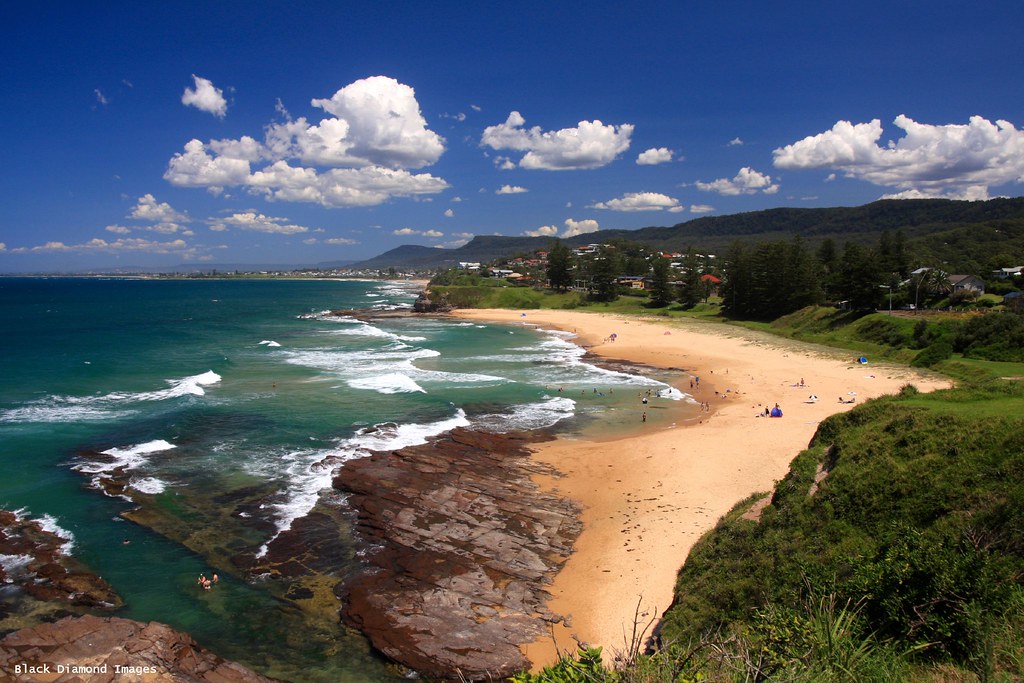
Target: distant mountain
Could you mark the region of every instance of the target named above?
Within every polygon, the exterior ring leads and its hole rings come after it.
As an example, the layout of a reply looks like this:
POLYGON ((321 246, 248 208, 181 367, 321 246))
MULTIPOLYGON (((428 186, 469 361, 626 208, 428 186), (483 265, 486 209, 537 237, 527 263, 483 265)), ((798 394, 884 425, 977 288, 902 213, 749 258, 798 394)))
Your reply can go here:
MULTIPOLYGON (((1024 220, 1024 198, 1001 198, 976 202, 935 199, 905 200, 884 200, 857 207, 816 208, 812 209, 781 208, 721 216, 701 217, 669 227, 648 227, 630 230, 607 230, 575 236, 563 241, 572 246, 624 238, 663 251, 683 251, 691 247, 702 252, 719 253, 735 241, 759 242, 792 238, 799 235, 812 247, 826 239, 833 239, 840 248, 847 242, 874 245, 883 230, 901 231, 908 242, 946 231, 969 232, 972 226, 998 222, 1024 220)), ((353 264, 353 268, 411 268, 426 269, 452 267, 460 262, 485 262, 525 252, 547 249, 551 242, 549 237, 478 236, 458 249, 441 249, 412 245, 401 246, 371 259, 353 264)), ((929 255, 940 257, 932 244, 928 250, 929 255)))

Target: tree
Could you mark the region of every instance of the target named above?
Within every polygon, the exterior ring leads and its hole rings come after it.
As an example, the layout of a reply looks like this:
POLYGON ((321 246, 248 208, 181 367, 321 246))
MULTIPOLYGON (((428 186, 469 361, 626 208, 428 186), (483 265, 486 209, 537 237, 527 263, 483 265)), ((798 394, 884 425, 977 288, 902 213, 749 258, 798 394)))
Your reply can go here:
POLYGON ((546 273, 551 288, 561 291, 567 290, 572 284, 572 253, 561 239, 553 240, 549 249, 546 273))
POLYGON ((655 254, 652 272, 651 299, 651 305, 655 307, 663 307, 668 305, 672 300, 673 294, 669 276, 669 263, 667 259, 655 254))
POLYGON ((615 278, 619 275, 618 262, 615 253, 610 250, 602 249, 601 253, 594 257, 591 266, 591 296, 594 300, 607 302, 615 300, 617 296, 615 278))
POLYGON ((683 268, 684 272, 683 283, 679 293, 679 301, 686 308, 692 308, 704 297, 703 284, 700 279, 702 274, 700 260, 696 252, 691 248, 686 254, 683 261, 683 268))

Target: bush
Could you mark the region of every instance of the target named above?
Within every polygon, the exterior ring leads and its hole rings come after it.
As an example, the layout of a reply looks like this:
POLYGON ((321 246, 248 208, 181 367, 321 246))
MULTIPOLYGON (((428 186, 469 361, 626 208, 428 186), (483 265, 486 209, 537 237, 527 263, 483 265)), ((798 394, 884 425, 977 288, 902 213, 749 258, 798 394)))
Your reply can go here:
POLYGON ((953 348, 949 342, 943 341, 938 341, 933 343, 915 356, 910 365, 914 367, 919 367, 930 368, 942 361, 946 360, 952 356, 953 348))

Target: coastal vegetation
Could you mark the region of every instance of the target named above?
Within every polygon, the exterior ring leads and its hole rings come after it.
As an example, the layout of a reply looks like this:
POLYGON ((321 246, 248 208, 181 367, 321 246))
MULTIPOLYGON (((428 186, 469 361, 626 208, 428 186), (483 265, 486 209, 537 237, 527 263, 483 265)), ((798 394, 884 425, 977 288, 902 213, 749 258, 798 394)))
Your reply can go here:
MULTIPOLYGON (((1024 678, 1024 395, 1024 315, 1000 296, 955 293, 949 281, 948 264, 911 271, 925 252, 898 233, 884 232, 873 246, 849 242, 840 250, 827 238, 812 250, 800 236, 758 244, 736 243, 716 261, 691 250, 669 259, 638 246, 615 241, 578 256, 568 278, 562 263, 557 287, 544 287, 547 272, 535 267, 526 286, 478 273, 449 271, 430 285, 457 305, 476 307, 577 309, 665 318, 688 317, 759 329, 785 337, 847 349, 854 358, 865 356, 929 369, 956 379, 959 387, 925 395, 909 384, 897 395, 874 400, 823 421, 808 449, 796 455, 787 474, 775 488, 742 501, 696 544, 679 573, 674 605, 660 618, 653 642, 635 642, 608 667, 599 648, 583 648, 536 674, 520 674, 516 683, 571 681, 1010 681, 1024 678), (646 281, 641 291, 620 280, 609 290, 592 282, 605 269, 621 274, 639 271, 646 281), (713 291, 697 288, 709 273, 721 282, 713 291)), ((988 291, 1019 292, 1020 282, 986 279, 988 291)), ((972 249, 963 246, 964 266, 989 267, 972 249)), ((988 261, 1019 258, 1017 247, 988 261)), ((958 241, 964 233, 952 228, 945 237, 958 241)))

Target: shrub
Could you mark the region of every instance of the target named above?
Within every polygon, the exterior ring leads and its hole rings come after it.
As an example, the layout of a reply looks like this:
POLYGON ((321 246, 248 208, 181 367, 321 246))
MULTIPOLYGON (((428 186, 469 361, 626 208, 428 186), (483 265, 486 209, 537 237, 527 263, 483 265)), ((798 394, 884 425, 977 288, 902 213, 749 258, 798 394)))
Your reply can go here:
POLYGON ((923 367, 927 368, 932 367, 938 363, 951 357, 953 352, 953 347, 949 342, 943 341, 937 341, 932 344, 917 354, 911 362, 910 365, 914 367, 923 367))

